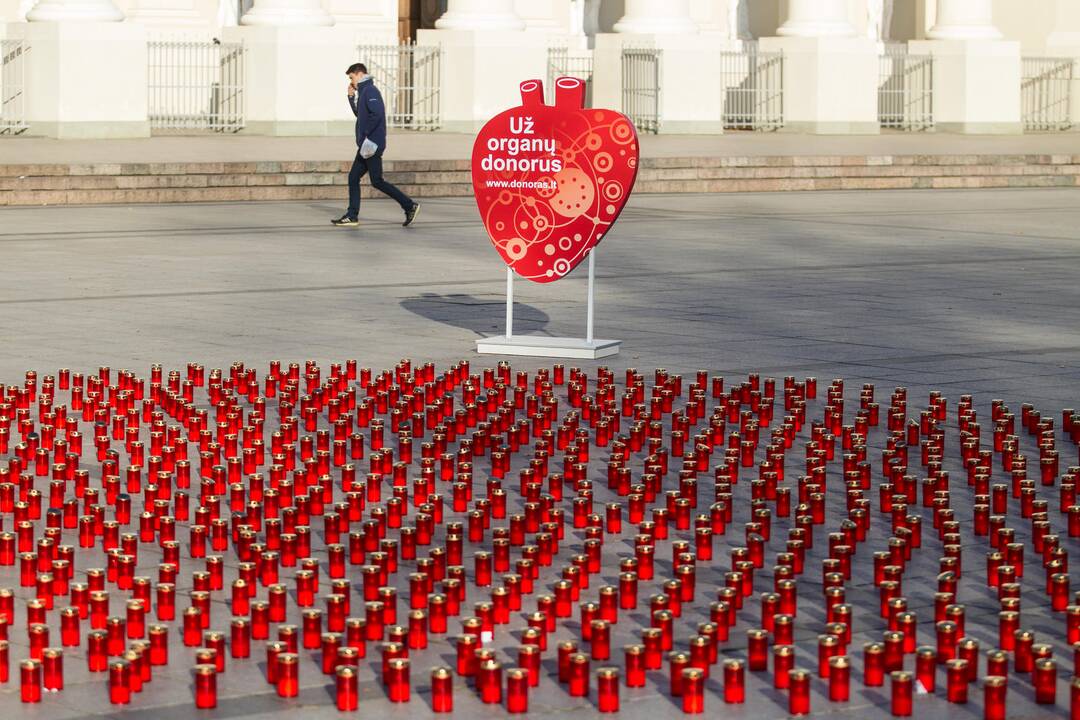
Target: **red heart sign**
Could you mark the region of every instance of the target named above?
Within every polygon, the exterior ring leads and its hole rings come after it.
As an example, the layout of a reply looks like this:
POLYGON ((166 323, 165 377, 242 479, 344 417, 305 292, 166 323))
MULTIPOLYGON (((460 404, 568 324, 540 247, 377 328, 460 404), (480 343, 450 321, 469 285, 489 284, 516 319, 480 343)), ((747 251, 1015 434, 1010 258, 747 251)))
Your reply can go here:
POLYGON ((472 173, 476 201, 490 239, 509 267, 524 278, 543 283, 559 280, 577 266, 610 230, 627 201, 637 176, 639 148, 635 127, 626 116, 612 110, 584 108, 585 86, 580 79, 564 77, 556 80, 556 105, 545 106, 542 82, 532 79, 521 84, 522 105, 497 115, 484 126, 474 143, 472 173))

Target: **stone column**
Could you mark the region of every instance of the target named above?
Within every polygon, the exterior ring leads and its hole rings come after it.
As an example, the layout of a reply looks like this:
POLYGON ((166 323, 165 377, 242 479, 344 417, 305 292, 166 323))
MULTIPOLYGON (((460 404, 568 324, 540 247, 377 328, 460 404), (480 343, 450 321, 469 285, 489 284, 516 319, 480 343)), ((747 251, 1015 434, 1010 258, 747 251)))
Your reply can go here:
POLYGON ((660 133, 706 133, 719 134, 723 132, 722 110, 724 94, 717 81, 721 70, 721 49, 717 34, 704 34, 694 17, 705 17, 699 3, 688 0, 625 0, 624 15, 614 26, 615 33, 597 34, 594 55, 593 105, 626 111, 623 98, 623 51, 629 48, 655 48, 660 54, 658 63, 659 113, 660 133))
POLYGON ((625 14, 613 27, 616 33, 653 35, 664 34, 695 34, 699 32, 699 28, 692 18, 689 0, 625 0, 625 14))
POLYGON ((135 8, 129 16, 129 20, 155 27, 188 26, 205 24, 195 6, 195 0, 137 0, 135 8))
POLYGON ((568 8, 569 2, 565 0, 516 0, 514 4, 515 13, 525 22, 526 29, 567 33, 569 15, 568 8))
POLYGON ((909 49, 914 54, 932 55, 934 59, 934 108, 935 124, 938 130, 965 133, 1018 133, 1022 131, 1020 96, 1021 72, 1020 42, 1001 40, 1002 34, 993 24, 992 0, 937 0, 936 23, 927 34, 928 39, 909 42, 909 49))
POLYGON ((1072 0, 1053 0, 1056 5, 1055 21, 1053 29, 1046 42, 1047 48, 1054 52, 1053 48, 1066 49, 1065 54, 1074 55, 1080 55, 1080 4, 1072 0))
POLYGON ((993 0, 938 0, 936 22, 927 34, 927 38, 933 40, 1000 40, 1003 36, 993 22, 993 0))
POLYGON ((327 9, 333 17, 336 26, 351 28, 356 34, 358 40, 367 43, 394 44, 398 41, 398 3, 384 0, 328 0, 327 9))
POLYGON ((857 33, 849 17, 847 0, 789 0, 789 9, 786 21, 777 30, 777 35, 787 37, 851 37, 857 33))
POLYGON ((76 139, 144 137, 149 136, 147 77, 147 30, 139 24, 122 22, 123 14, 110 0, 42 0, 28 14, 28 22, 8 25, 9 36, 25 39, 33 49, 33 62, 28 64, 26 79, 26 115, 30 135, 76 139))
POLYGON ((27 14, 27 21, 32 22, 41 22, 45 21, 56 22, 74 21, 81 22, 118 22, 124 20, 124 14, 115 6, 111 0, 40 0, 27 14))
POLYGON ((777 30, 778 37, 760 38, 759 49, 764 52, 783 52, 785 130, 823 134, 875 134, 880 132, 877 108, 878 61, 876 43, 865 37, 859 37, 849 15, 849 3, 845 0, 790 0, 788 18, 777 30))
POLYGON ((324 10, 320 0, 255 0, 254 6, 239 19, 242 26, 329 26, 334 24, 334 18, 324 10))
POLYGON ((525 28, 525 24, 514 8, 514 0, 449 0, 447 12, 436 21, 436 30, 521 30, 525 28))

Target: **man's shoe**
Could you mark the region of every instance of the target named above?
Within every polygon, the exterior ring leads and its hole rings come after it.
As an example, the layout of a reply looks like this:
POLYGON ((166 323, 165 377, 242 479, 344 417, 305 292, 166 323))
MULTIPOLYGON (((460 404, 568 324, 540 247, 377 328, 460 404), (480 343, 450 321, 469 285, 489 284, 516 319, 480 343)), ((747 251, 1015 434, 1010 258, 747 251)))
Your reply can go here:
POLYGON ((409 209, 405 211, 405 220, 403 223, 403 227, 407 227, 411 225, 419 211, 420 207, 419 203, 414 203, 409 209))
POLYGON ((359 224, 357 218, 352 218, 347 215, 343 215, 342 217, 331 221, 333 226, 342 227, 356 226, 359 224))

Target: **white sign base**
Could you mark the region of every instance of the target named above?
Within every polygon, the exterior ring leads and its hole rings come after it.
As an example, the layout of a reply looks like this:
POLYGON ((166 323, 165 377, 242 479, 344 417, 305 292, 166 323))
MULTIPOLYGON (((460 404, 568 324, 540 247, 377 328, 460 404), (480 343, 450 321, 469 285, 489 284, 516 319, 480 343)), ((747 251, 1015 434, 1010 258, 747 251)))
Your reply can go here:
POLYGON ((596 359, 616 355, 620 350, 621 341, 617 340, 594 339, 590 341, 580 338, 533 336, 516 335, 511 337, 498 336, 477 340, 476 346, 478 354, 489 354, 586 359, 596 359))
POLYGON ((593 338, 595 258, 597 248, 593 248, 588 257, 588 278, 586 332, 586 338, 550 337, 531 335, 513 335, 513 271, 507 267, 506 302, 506 334, 477 340, 477 353, 488 354, 586 359, 597 359, 618 354, 622 341, 598 339, 593 338))

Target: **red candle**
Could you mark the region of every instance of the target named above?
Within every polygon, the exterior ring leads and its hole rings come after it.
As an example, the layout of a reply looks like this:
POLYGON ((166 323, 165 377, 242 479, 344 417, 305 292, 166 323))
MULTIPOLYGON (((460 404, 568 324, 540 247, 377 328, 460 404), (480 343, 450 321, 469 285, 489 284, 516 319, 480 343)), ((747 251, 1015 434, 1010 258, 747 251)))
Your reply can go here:
POLYGON ((194 671, 195 677, 195 703, 197 708, 202 709, 213 708, 217 706, 217 670, 214 665, 206 664, 195 665, 194 671))
POLYGON ((969 668, 967 659, 958 658, 947 661, 947 697, 950 703, 967 703, 968 697, 969 668))
MULTIPOLYGON (((508 713, 517 714, 528 712, 529 671, 523 668, 509 668, 506 672, 506 708, 508 713)), ((496 697, 493 690, 486 694, 490 697, 496 697)), ((482 698, 486 702, 490 701, 486 698, 482 698)))
POLYGON ((1040 704, 1054 704, 1056 700, 1057 670, 1056 662, 1049 658, 1040 658, 1034 662, 1033 681, 1036 693, 1036 702, 1040 704))
POLYGON ((827 679, 829 675, 829 659, 842 653, 839 640, 835 635, 818 635, 818 672, 820 677, 827 679))
POLYGON ((924 691, 928 693, 933 693, 936 686, 936 678, 937 656, 935 648, 926 646, 922 646, 916 649, 915 665, 916 665, 915 675, 917 680, 921 685, 924 691))
POLYGON ((624 648, 624 652, 626 677, 626 683, 628 687, 645 687, 646 672, 645 649, 643 645, 629 645, 624 648))
POLYGON ((147 660, 149 665, 165 665, 168 661, 168 627, 156 624, 151 624, 148 629, 148 634, 149 642, 147 654, 147 660))
POLYGON ((802 669, 791 669, 789 673, 789 691, 788 695, 789 715, 804 715, 810 713, 810 673, 802 669))
MULTIPOLYGON (((478 665, 476 686, 480 693, 482 702, 489 704, 498 704, 502 702, 502 690, 503 674, 501 665, 492 659, 484 659, 478 665)), ((527 675, 521 678, 527 683, 527 675)))
POLYGON ((408 702, 410 698, 409 660, 405 658, 394 658, 387 663, 387 678, 388 694, 390 701, 395 703, 408 702))
POLYGON ((831 701, 836 702, 848 702, 850 695, 850 664, 846 656, 836 656, 830 658, 829 687, 829 696, 831 701))
POLYGON ((775 645, 772 650, 773 654, 774 687, 778 689, 787 689, 789 681, 789 671, 794 668, 794 647, 789 645, 775 645))
POLYGON ((128 704, 130 700, 131 689, 130 688, 130 666, 125 660, 116 660, 109 663, 109 695, 111 704, 128 704))
POLYGON ((602 667, 597 670, 598 708, 600 712, 605 713, 618 712, 620 707, 619 698, 619 672, 617 668, 611 667, 602 667))
POLYGON ((878 687, 883 685, 884 681, 884 649, 882 645, 878 643, 868 643, 864 645, 864 684, 869 687, 878 687))
POLYGON ((276 670, 275 675, 277 692, 280 697, 297 697, 299 688, 299 658, 297 654, 283 651, 276 656, 276 670))
POLYGON ((984 720, 1006 720, 1006 705, 1007 679, 1003 676, 987 676, 984 681, 984 720))
POLYGON ((906 717, 912 715, 913 701, 913 679, 910 673, 903 671, 892 671, 891 676, 891 709, 893 716, 906 717))
POLYGON ((703 672, 697 668, 684 668, 682 672, 682 706, 684 714, 701 714, 704 709, 704 689, 705 677, 703 672))
POLYGON ((354 667, 346 665, 339 665, 335 672, 336 705, 339 711, 355 711, 358 706, 358 687, 357 672, 354 667))
POLYGON ((729 659, 724 662, 724 698, 726 703, 743 703, 745 700, 745 673, 743 661, 736 659, 729 659))
POLYGON ((589 665, 589 659, 586 655, 576 652, 569 655, 567 659, 568 665, 568 675, 569 695, 576 697, 584 697, 589 695, 589 678, 590 674, 589 665))
POLYGON ((45 648, 42 653, 43 684, 44 690, 57 691, 63 690, 64 685, 63 672, 63 651, 58 648, 45 648))
POLYGON ((764 629, 756 628, 747 629, 748 649, 748 666, 751 672, 759 671, 763 671, 767 669, 767 665, 768 643, 769 635, 764 629))
POLYGON ((446 667, 435 667, 431 673, 432 705, 433 711, 439 713, 448 713, 453 711, 453 681, 450 669, 446 667))

